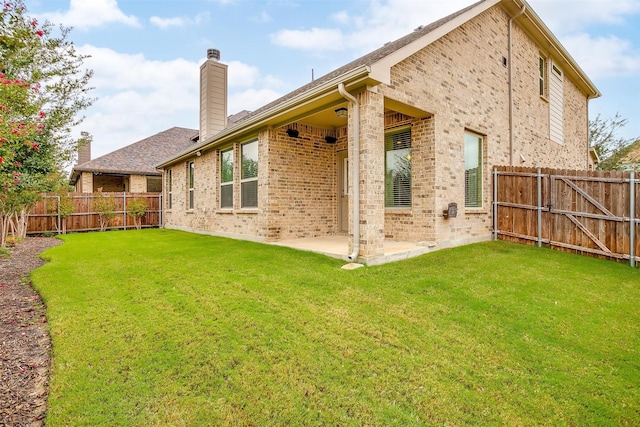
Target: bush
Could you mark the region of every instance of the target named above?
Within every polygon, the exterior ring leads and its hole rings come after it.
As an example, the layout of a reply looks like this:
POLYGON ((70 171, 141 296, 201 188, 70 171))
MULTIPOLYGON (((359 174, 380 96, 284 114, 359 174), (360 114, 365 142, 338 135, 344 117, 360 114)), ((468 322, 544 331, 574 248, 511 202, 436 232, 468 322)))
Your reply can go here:
POLYGON ((145 214, 148 208, 146 200, 142 199, 134 199, 128 203, 128 210, 129 214, 133 217, 135 227, 138 229, 141 229, 141 219, 145 214))
POLYGON ((100 227, 100 231, 105 231, 109 223, 116 215, 117 203, 114 196, 112 195, 107 196, 105 193, 99 192, 100 195, 94 199, 94 204, 95 210, 99 217, 100 227))

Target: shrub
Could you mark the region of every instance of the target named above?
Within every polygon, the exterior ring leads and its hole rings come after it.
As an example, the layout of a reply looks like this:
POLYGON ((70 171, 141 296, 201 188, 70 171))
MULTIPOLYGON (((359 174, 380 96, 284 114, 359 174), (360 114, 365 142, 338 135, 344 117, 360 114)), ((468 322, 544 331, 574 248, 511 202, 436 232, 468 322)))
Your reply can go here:
POLYGON ((148 208, 146 200, 142 199, 134 199, 128 203, 128 210, 129 214, 133 217, 135 227, 138 229, 141 229, 141 219, 145 214, 148 208))
POLYGON ((95 211, 99 216, 100 228, 101 231, 105 231, 109 223, 116 215, 117 203, 114 196, 105 194, 100 191, 98 196, 94 199, 94 203, 95 211))

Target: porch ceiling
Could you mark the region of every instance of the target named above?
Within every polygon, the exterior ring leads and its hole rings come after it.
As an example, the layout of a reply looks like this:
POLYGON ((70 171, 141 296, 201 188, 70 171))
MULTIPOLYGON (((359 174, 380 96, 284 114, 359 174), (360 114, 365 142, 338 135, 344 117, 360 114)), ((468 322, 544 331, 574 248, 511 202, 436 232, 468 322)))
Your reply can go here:
MULTIPOLYGON (((315 126, 327 129, 336 129, 347 125, 347 118, 343 117, 339 117, 335 114, 335 110, 339 108, 348 108, 348 103, 344 101, 342 102, 334 102, 328 106, 324 106, 312 111, 296 117, 294 119, 280 125, 284 125, 295 122, 308 125, 315 126)), ((432 114, 416 107, 385 97, 384 102, 385 112, 393 111, 417 118, 425 118, 431 116, 432 114)))

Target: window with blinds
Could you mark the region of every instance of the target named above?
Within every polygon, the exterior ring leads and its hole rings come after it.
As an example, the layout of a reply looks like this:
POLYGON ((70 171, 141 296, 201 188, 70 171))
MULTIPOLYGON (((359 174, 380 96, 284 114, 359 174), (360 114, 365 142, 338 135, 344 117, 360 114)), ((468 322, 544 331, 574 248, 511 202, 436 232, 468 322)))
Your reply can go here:
POLYGON ((241 208, 256 208, 258 205, 258 196, 257 192, 258 186, 258 140, 247 143, 241 145, 241 208))
POLYGON ((468 131, 464 133, 464 151, 465 173, 465 207, 482 207, 482 169, 483 147, 483 137, 468 131))
POLYGON ((399 128, 385 133, 385 207, 411 207, 411 127, 399 128))
POLYGON ((221 152, 220 159, 221 164, 220 165, 220 208, 233 208, 233 170, 234 164, 233 153, 233 149, 229 149, 221 152))

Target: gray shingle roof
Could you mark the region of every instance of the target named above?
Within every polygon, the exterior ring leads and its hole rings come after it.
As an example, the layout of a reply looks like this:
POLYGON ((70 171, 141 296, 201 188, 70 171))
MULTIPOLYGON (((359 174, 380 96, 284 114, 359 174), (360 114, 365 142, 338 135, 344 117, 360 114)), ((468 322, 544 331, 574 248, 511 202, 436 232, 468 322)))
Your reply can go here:
POLYGON ((161 174, 155 167, 160 161, 170 157, 182 151, 195 144, 194 139, 198 134, 198 130, 178 127, 174 127, 134 143, 97 158, 74 167, 74 172, 80 172, 84 171, 106 173, 143 174, 161 174))

